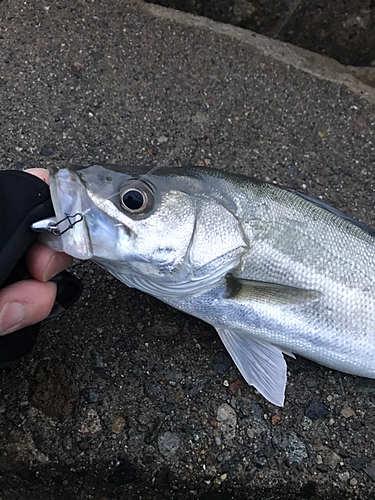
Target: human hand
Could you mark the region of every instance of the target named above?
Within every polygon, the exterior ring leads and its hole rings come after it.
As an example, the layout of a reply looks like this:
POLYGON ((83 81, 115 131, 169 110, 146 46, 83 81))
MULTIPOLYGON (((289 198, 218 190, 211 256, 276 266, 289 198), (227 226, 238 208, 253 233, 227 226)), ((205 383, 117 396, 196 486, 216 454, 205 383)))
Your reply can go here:
MULTIPOLYGON (((68 266, 72 258, 64 253, 53 251, 39 242, 35 242, 29 249, 26 256, 26 261, 28 269, 34 279, 25 280, 14 283, 0 290, 0 335, 4 335, 20 329, 26 326, 40 322, 48 316, 53 306, 56 296, 57 287, 55 283, 48 281, 68 266)), ((35 175, 48 183, 48 171, 40 168, 26 170, 29 173, 35 175)))

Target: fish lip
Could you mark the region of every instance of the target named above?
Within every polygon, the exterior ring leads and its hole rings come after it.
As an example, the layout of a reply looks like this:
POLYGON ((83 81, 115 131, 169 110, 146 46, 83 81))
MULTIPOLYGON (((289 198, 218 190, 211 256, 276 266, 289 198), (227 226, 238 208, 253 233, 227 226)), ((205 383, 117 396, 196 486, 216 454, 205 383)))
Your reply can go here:
POLYGON ((74 257, 85 260, 93 257, 93 252, 89 229, 86 220, 84 207, 85 193, 85 188, 78 176, 71 170, 67 168, 59 169, 56 167, 49 167, 50 179, 50 185, 51 197, 56 217, 56 220, 62 220, 69 216, 76 214, 80 214, 83 220, 72 226, 65 232, 57 237, 61 239, 62 247, 64 252, 74 257))

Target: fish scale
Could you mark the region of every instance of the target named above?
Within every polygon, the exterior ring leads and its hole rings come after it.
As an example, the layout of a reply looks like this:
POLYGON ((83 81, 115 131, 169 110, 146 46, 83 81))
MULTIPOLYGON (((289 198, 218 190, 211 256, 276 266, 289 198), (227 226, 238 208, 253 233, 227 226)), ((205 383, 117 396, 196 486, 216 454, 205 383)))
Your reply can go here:
POLYGON ((375 242, 374 231, 324 203, 292 190, 245 177, 207 168, 159 168, 151 172, 127 167, 93 165, 83 168, 53 170, 50 174, 52 198, 57 218, 80 212, 84 218, 61 236, 50 235, 46 244, 79 258, 92 259, 126 284, 151 294, 161 300, 214 326, 245 379, 274 404, 283 406, 286 386, 286 365, 283 354, 298 354, 325 365, 348 373, 375 378, 375 242), (127 190, 136 189, 140 207, 128 207, 121 194, 125 184, 127 190))

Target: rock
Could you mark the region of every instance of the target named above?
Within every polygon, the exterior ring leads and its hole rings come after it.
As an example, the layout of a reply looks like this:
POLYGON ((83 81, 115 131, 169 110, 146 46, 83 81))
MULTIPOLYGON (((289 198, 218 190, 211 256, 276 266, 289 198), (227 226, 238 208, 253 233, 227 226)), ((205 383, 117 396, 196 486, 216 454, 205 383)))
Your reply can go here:
POLYGON ((338 477, 340 481, 340 482, 345 483, 347 483, 349 480, 349 476, 350 478, 349 472, 345 471, 347 472, 340 473, 339 472, 338 477))
POLYGON ((43 146, 41 149, 40 154, 43 156, 47 157, 51 156, 54 152, 54 149, 51 147, 47 146, 43 146))
POLYGON ((95 403, 99 400, 100 394, 98 390, 89 388, 84 391, 84 396, 85 398, 88 403, 95 403))
POLYGON ((164 403, 164 395, 163 390, 160 384, 154 379, 148 379, 144 384, 144 389, 145 393, 150 399, 155 400, 160 403, 164 403))
POLYGON ((317 386, 318 382, 317 378, 314 376, 311 376, 307 377, 305 382, 307 386, 307 387, 312 388, 317 386))
POLYGON ((317 400, 312 400, 309 404, 305 411, 305 416, 311 419, 312 420, 316 420, 320 418, 324 418, 327 413, 328 413, 328 409, 324 404, 317 400))
POLYGON ((169 431, 168 431, 158 437, 158 445, 159 451, 164 457, 169 458, 173 457, 179 449, 180 445, 180 439, 178 435, 169 431))
POLYGON ((286 434, 278 444, 278 447, 284 451, 289 465, 294 465, 300 463, 308 457, 306 446, 297 436, 294 432, 286 434))
POLYGON ((234 363, 232 359, 228 353, 224 351, 217 352, 214 358, 214 366, 213 366, 215 374, 219 375, 223 375, 225 373, 233 366, 234 366, 234 363))
POLYGON ((355 416, 356 414, 352 408, 348 406, 345 406, 341 411, 341 415, 345 418, 349 418, 355 416))
POLYGON ((224 440, 230 440, 234 439, 236 431, 237 419, 236 412, 228 403, 224 403, 218 407, 217 414, 218 427, 222 434, 224 440))
POLYGON ((104 54, 100 52, 96 51, 94 51, 90 53, 91 57, 95 60, 93 61, 98 61, 103 59, 104 58, 104 54))
POLYGON ((119 416, 113 421, 111 430, 113 434, 120 434, 123 430, 126 422, 124 417, 123 416, 119 416))
POLYGON ((101 421, 99 416, 93 408, 89 409, 85 418, 82 422, 80 428, 79 432, 84 435, 94 435, 102 432, 102 428, 101 421))
POLYGON ((241 380, 239 379, 237 379, 229 383, 229 389, 231 394, 235 394, 240 388, 241 384, 241 380))
POLYGON ((331 452, 327 454, 325 461, 326 465, 330 467, 331 469, 335 469, 340 462, 340 456, 334 452, 331 452))

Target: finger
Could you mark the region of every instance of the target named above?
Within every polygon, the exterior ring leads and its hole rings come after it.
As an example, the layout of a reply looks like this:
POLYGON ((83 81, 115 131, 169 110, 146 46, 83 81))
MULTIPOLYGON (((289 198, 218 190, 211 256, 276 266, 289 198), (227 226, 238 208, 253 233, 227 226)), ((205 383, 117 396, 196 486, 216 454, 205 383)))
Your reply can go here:
POLYGON ((38 177, 49 185, 49 173, 47 169, 41 168, 31 168, 24 171, 38 177))
POLYGON ((57 289, 56 284, 52 282, 44 283, 34 280, 24 280, 8 286, 0 291, 0 335, 4 335, 20 329, 26 326, 40 322, 47 317, 51 310, 55 300, 57 289))
POLYGON ((61 252, 57 252, 36 241, 29 249, 26 255, 26 260, 27 266, 32 276, 39 281, 47 281, 67 267, 71 263, 72 258, 66 254, 61 252))

